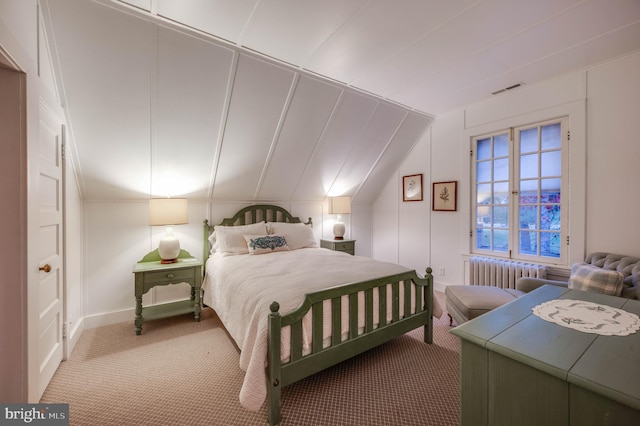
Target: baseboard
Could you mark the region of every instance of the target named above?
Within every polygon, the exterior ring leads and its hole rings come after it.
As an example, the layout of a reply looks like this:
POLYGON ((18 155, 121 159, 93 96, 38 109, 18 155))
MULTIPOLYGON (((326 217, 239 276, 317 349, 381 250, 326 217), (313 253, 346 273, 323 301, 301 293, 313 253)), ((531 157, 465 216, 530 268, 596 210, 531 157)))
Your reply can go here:
POLYGON ((73 328, 67 330, 67 354, 71 354, 73 350, 78 342, 81 335, 85 328, 84 318, 82 318, 74 324, 73 328))
POLYGON ((84 317, 85 329, 89 329, 125 322, 131 322, 133 330, 134 324, 135 308, 125 310, 92 315, 84 317))

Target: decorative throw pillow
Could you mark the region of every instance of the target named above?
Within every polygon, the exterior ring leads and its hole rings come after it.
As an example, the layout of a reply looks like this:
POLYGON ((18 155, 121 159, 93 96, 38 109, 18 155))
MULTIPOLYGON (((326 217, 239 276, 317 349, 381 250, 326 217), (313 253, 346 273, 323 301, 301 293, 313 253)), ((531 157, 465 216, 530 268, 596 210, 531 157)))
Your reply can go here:
POLYGON ((623 274, 617 271, 611 270, 607 270, 585 263, 577 263, 572 266, 568 287, 576 290, 589 291, 609 295, 620 296, 623 288, 623 274))
POLYGON ((311 226, 300 223, 268 222, 269 234, 274 234, 283 235, 287 242, 287 244, 290 250, 295 250, 308 247, 317 247, 319 246, 314 234, 311 226))
POLYGON ((283 235, 244 235, 247 245, 249 254, 253 255, 277 252, 280 251, 288 251, 289 248, 283 235))
POLYGON ((266 235, 266 225, 264 221, 258 223, 254 224, 238 226, 215 226, 216 250, 223 253, 230 254, 248 254, 248 247, 243 235, 266 235))

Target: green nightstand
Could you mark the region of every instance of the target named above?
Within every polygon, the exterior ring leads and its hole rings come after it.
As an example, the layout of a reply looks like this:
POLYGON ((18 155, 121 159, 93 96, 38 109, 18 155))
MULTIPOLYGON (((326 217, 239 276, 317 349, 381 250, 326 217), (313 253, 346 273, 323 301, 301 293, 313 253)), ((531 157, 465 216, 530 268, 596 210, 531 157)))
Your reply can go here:
POLYGON ((335 251, 339 251, 347 253, 353 255, 355 254, 355 240, 327 240, 321 239, 321 247, 329 249, 335 251))
POLYGON ((133 269, 135 276, 135 296, 136 300, 135 317, 135 329, 136 335, 140 335, 142 330, 142 323, 149 320, 193 312, 196 323, 200 320, 201 305, 202 262, 182 249, 177 262, 170 264, 162 264, 158 251, 154 250, 145 256, 140 262, 136 263, 133 269), (187 282, 191 287, 191 299, 145 307, 142 306, 142 296, 153 287, 187 282))

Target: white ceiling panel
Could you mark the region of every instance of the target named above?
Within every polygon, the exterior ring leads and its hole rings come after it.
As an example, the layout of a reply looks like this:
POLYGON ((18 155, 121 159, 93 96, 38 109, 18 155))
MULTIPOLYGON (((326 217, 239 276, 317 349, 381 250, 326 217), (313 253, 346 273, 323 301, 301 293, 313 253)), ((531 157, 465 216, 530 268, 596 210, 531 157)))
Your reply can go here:
POLYGON ((125 3, 138 7, 147 11, 151 11, 151 0, 121 0, 125 3))
POLYGON ((379 104, 374 112, 369 124, 359 139, 353 144, 349 155, 329 192, 333 194, 353 194, 371 171, 399 128, 402 122, 407 116, 408 112, 392 105, 384 104, 379 104))
POLYGON ((357 93, 345 91, 340 99, 340 103, 329 123, 329 127, 306 168, 295 194, 295 199, 323 199, 327 195, 333 196, 344 194, 328 193, 335 181, 337 176, 351 151, 352 145, 358 141, 369 124, 378 102, 371 98, 357 93))
POLYGON ((313 1, 260 1, 252 17, 251 23, 247 28, 239 44, 292 64, 305 64, 310 55, 338 30, 360 7, 368 2, 364 0, 333 0, 313 1))
POLYGON ((350 83, 365 70, 374 69, 379 64, 393 57, 395 53, 414 43, 423 35, 439 25, 442 19, 453 16, 468 6, 473 0, 457 0, 433 4, 420 0, 403 0, 397 1, 375 0, 367 3, 366 7, 350 20, 348 25, 343 26, 303 65, 307 68, 323 75, 329 75, 338 80, 350 83))
POLYGON ((71 0, 55 0, 58 4, 68 9, 52 9, 52 16, 66 31, 56 32, 57 52, 63 75, 62 79, 69 116, 73 123, 72 131, 80 163, 84 190, 95 198, 130 197, 139 197, 149 191, 149 111, 151 52, 153 41, 152 25, 107 8, 97 8, 89 2, 79 2, 71 0))
POLYGON ((382 187, 386 185, 398 168, 397 165, 402 163, 413 147, 423 135, 430 125, 433 119, 418 114, 410 113, 402 123, 399 129, 394 135, 392 140, 382 154, 375 167, 357 190, 357 199, 361 202, 373 202, 378 196, 382 187))
POLYGON ((283 201, 320 200, 347 190, 357 198, 354 202, 373 200, 436 115, 492 97, 490 93, 518 82, 531 84, 586 69, 598 63, 640 51, 640 1, 636 0, 398 0, 245 0, 41 0, 48 42, 53 45, 53 74, 69 119, 69 127, 81 167, 79 172, 84 198, 125 198, 172 193, 198 198, 283 201))
POLYGON ((156 0, 158 15, 184 24, 223 39, 235 42, 240 38, 247 22, 250 18, 258 0, 183 0, 179 1, 173 0, 156 0))
POLYGON ((233 85, 233 90, 213 192, 213 197, 227 199, 253 199, 273 143, 294 78, 293 72, 267 62, 247 56, 240 56, 233 85))
POLYGON ((202 178, 211 176, 217 147, 220 140, 227 96, 228 83, 233 63, 233 51, 183 34, 160 27, 158 31, 157 62, 154 95, 152 99, 153 110, 152 119, 152 196, 188 196, 206 198, 209 194, 209 179, 202 178))
POLYGON ((293 99, 288 108, 285 120, 267 170, 260 189, 258 198, 268 200, 291 200, 299 183, 297 177, 302 176, 306 167, 324 132, 342 89, 310 77, 301 77, 298 81, 293 99))
MULTIPOLYGON (((366 90, 381 93, 373 89, 383 86, 382 95, 402 102, 404 92, 417 85, 428 84, 432 75, 448 74, 449 69, 476 52, 480 52, 523 30, 550 15, 577 2, 577 0, 547 0, 532 2, 527 1, 513 2, 513 0, 493 0, 484 2, 477 2, 434 31, 427 34, 409 49, 404 50, 380 66, 369 70, 369 74, 364 74, 351 83, 366 90)), ((474 71, 469 70, 468 75, 471 79, 475 76, 474 71)), ((486 61, 482 61, 475 66, 483 67, 486 61)))

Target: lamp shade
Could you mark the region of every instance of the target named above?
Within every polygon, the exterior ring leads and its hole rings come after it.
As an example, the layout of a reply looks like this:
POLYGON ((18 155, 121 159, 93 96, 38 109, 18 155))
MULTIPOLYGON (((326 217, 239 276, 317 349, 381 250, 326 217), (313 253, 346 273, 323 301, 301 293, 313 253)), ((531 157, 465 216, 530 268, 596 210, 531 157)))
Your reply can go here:
POLYGON ((154 198, 149 200, 149 224, 153 226, 156 225, 171 225, 188 224, 188 216, 187 199, 183 198, 154 198))
POLYGON ((349 196, 342 196, 340 197, 331 197, 329 200, 329 214, 351 214, 351 200, 349 196))

